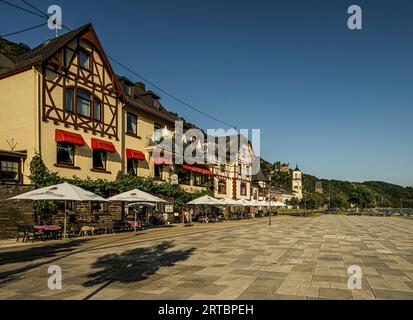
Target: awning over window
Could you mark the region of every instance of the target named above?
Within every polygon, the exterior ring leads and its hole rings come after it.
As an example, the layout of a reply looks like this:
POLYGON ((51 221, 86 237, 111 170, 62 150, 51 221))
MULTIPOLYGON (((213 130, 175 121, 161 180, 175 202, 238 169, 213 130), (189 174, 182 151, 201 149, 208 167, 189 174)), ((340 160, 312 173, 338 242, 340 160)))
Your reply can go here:
POLYGON ((170 161, 161 157, 157 157, 153 158, 153 160, 154 164, 159 165, 170 165, 170 161))
POLYGON ((83 146, 85 145, 85 142, 82 136, 78 134, 66 131, 56 129, 55 132, 55 141, 58 142, 65 142, 72 143, 76 145, 83 146))
POLYGON ((145 156, 143 152, 130 149, 126 149, 126 155, 127 159, 134 159, 141 160, 145 160, 145 156))
POLYGON ((110 142, 105 141, 93 138, 91 140, 91 148, 94 150, 104 150, 113 153, 116 151, 115 146, 110 142))
POLYGON ((182 165, 182 168, 186 170, 209 175, 215 175, 210 170, 202 168, 186 165, 182 165))

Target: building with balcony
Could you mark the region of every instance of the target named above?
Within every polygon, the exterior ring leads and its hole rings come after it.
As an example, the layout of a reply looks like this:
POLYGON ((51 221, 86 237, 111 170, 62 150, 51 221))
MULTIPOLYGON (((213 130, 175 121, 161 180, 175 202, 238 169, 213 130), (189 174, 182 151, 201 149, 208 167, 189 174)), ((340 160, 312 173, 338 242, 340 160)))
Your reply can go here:
MULTIPOLYGON (((65 178, 100 179, 112 181, 128 174, 144 177, 152 177, 158 181, 169 181, 173 177, 183 189, 192 192, 200 191, 211 188, 217 198, 251 199, 251 172, 254 153, 250 142, 241 136, 231 140, 228 136, 225 145, 227 149, 224 158, 206 163, 199 161, 176 161, 175 142, 175 122, 180 119, 164 107, 159 96, 139 82, 134 83, 126 77, 115 74, 92 25, 88 24, 77 29, 45 42, 33 49, 22 48, 18 55, 12 55, 0 50, 0 182, 15 183, 30 183, 30 162, 37 153, 41 157, 47 168, 65 178), (170 141, 170 150, 164 150, 160 154, 156 152, 158 144, 163 141, 170 141)), ((193 143, 184 136, 183 146, 193 143)), ((207 153, 207 144, 199 146, 207 153)))

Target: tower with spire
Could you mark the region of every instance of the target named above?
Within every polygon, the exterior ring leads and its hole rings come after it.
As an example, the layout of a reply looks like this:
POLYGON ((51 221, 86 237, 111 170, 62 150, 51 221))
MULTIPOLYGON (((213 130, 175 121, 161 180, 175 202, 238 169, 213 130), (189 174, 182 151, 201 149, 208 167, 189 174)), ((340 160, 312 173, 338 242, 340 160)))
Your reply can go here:
POLYGON ((296 198, 298 198, 300 201, 303 197, 303 192, 302 177, 302 173, 300 169, 299 168, 298 163, 293 171, 292 188, 292 190, 293 192, 296 198))

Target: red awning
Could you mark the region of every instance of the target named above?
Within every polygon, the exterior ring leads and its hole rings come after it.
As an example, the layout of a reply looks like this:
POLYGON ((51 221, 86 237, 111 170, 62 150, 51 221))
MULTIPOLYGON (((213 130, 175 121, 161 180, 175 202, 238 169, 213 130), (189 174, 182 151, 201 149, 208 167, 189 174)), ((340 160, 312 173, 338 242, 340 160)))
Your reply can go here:
POLYGON ((159 165, 170 165, 170 161, 161 157, 157 157, 153 158, 153 160, 154 164, 159 165))
POLYGON ((105 141, 93 138, 91 140, 91 148, 94 150, 104 150, 113 153, 116 151, 115 146, 110 142, 105 141))
POLYGON ((143 152, 130 149, 126 149, 126 155, 127 159, 134 159, 141 160, 145 160, 145 156, 143 152))
POLYGON ((186 165, 182 165, 182 168, 186 170, 209 175, 215 175, 210 170, 202 168, 186 165))
POLYGON ((55 132, 55 141, 58 142, 67 142, 72 143, 76 145, 83 146, 85 145, 85 142, 81 135, 74 133, 66 131, 56 129, 55 132))

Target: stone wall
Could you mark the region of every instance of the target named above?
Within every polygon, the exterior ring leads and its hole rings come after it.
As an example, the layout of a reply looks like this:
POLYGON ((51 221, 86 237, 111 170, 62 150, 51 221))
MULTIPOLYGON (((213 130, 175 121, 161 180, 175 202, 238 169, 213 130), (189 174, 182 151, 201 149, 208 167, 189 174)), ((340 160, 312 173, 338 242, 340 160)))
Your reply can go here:
POLYGON ((33 201, 22 201, 6 200, 17 195, 34 190, 35 186, 25 185, 12 185, 0 184, 0 239, 6 239, 15 237, 18 224, 34 224, 33 201))
MULTIPOLYGON (((97 216, 99 217, 102 223, 109 223, 113 220, 118 220, 122 219, 122 212, 123 204, 120 202, 111 202, 107 204, 107 210, 102 210, 92 209, 92 206, 90 202, 76 202, 76 209, 72 210, 67 209, 67 217, 69 218, 70 215, 76 215, 77 220, 83 222, 94 222, 97 216)), ((60 212, 53 216, 53 224, 63 224, 64 220, 64 212, 60 212)))

